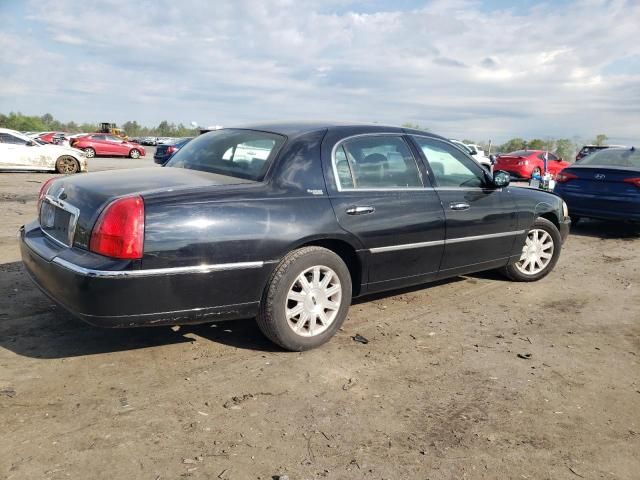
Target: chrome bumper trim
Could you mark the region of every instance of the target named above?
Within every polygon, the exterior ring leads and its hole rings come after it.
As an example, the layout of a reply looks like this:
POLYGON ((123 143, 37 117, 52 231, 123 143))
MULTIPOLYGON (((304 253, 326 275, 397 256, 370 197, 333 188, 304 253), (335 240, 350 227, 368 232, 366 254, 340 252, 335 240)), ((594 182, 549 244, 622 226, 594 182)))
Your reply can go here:
POLYGON ((61 267, 81 275, 92 277, 119 278, 144 277, 146 276, 169 275, 193 273, 206 273, 232 270, 261 268, 265 265, 263 261, 204 265, 149 269, 116 271, 91 269, 79 266, 61 258, 57 257, 52 261, 61 267))

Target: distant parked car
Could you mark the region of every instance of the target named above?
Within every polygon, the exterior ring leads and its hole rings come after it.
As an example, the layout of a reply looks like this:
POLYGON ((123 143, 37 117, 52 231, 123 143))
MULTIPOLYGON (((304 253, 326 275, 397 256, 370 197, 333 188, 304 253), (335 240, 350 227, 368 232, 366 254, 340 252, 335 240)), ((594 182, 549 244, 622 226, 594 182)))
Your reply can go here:
POLYGON ((455 145, 460 148, 466 153, 472 157, 485 168, 490 169, 492 163, 490 159, 486 156, 483 150, 476 145, 472 144, 466 144, 460 141, 451 139, 451 142, 455 145))
POLYGON ((63 146, 50 144, 38 139, 33 139, 19 132, 10 129, 0 128, 0 170, 21 170, 44 171, 55 171, 59 173, 69 174, 87 171, 87 162, 84 152, 63 146))
POLYGON ((175 143, 171 144, 161 144, 157 146, 154 156, 154 162, 163 165, 181 148, 190 141, 194 137, 185 137, 187 138, 176 139, 175 143))
POLYGON ((568 206, 572 221, 576 222, 583 217, 603 219, 631 221, 640 223, 640 151, 633 147, 629 148, 618 148, 610 147, 590 154, 561 172, 556 178, 556 185, 554 191, 564 199, 568 206))
POLYGON ((64 137, 69 134, 64 132, 52 131, 51 132, 47 132, 40 135, 37 137, 39 138, 45 142, 50 143, 56 143, 55 140, 64 137))
POLYGON ((155 137, 142 137, 139 142, 141 145, 150 146, 156 146, 157 144, 157 138, 155 137))
MULTIPOLYGON (((498 156, 494 168, 497 170, 503 170, 509 172, 512 176, 521 178, 528 179, 536 175, 542 175, 544 172, 544 156, 547 152, 543 150, 520 150, 498 156)), ((552 153, 548 152, 547 171, 555 176, 559 172, 570 165, 570 164, 552 153)))
POLYGON ((613 147, 618 148, 625 148, 625 146, 619 145, 584 145, 577 154, 575 160, 577 161, 590 154, 594 152, 613 147))
POLYGON ((109 156, 120 156, 129 157, 135 159, 146 155, 145 149, 140 145, 126 141, 124 141, 120 138, 113 135, 98 133, 76 138, 73 142, 71 146, 83 150, 88 158, 92 158, 98 155, 109 156))

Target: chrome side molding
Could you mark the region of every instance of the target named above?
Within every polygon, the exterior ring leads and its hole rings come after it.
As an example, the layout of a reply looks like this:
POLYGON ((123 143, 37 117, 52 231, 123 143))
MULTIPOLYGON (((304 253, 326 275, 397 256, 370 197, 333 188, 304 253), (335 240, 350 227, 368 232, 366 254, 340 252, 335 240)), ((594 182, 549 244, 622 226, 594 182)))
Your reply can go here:
POLYGON ((369 249, 370 253, 379 253, 402 250, 429 247, 441 245, 453 244, 473 241, 510 236, 514 236, 524 234, 527 230, 520 230, 516 231, 504 232, 490 234, 455 238, 451 239, 440 240, 406 244, 378 247, 369 249))

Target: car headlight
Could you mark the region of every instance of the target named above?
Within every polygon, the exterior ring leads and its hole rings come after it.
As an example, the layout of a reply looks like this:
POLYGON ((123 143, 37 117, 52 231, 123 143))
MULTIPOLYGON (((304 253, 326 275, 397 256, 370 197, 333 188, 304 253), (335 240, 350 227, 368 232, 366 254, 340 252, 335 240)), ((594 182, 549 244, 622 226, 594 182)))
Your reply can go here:
POLYGON ((569 219, 569 212, 568 207, 565 201, 562 202, 563 208, 563 214, 565 221, 568 217, 569 219))

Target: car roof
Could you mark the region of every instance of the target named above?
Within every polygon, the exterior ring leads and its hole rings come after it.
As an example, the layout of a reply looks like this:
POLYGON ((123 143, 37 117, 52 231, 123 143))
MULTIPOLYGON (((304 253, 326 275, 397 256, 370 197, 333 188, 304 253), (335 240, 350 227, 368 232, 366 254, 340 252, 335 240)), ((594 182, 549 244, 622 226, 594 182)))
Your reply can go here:
POLYGON ((0 133, 6 133, 13 134, 17 133, 21 135, 25 135, 22 133, 12 129, 2 128, 0 128, 0 133))
POLYGON ((235 127, 227 127, 232 128, 255 130, 270 132, 290 137, 295 137, 320 130, 334 129, 355 130, 369 130, 373 133, 387 131, 413 134, 431 137, 449 141, 447 138, 426 131, 374 123, 357 123, 326 121, 293 121, 289 122, 279 122, 242 125, 235 127))

